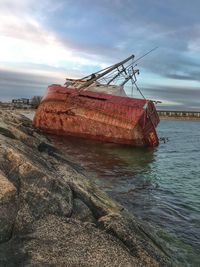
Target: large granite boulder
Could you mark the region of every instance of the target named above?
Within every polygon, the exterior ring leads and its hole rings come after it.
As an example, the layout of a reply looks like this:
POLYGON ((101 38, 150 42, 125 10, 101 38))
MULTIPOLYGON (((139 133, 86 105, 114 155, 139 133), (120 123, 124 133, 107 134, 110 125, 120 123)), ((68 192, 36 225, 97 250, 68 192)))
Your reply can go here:
POLYGON ((0 111, 0 266, 65 266, 69 267, 82 266, 113 266, 173 266, 167 255, 162 251, 143 226, 119 204, 111 199, 95 185, 73 168, 73 164, 42 135, 33 128, 30 120, 15 113, 0 111))

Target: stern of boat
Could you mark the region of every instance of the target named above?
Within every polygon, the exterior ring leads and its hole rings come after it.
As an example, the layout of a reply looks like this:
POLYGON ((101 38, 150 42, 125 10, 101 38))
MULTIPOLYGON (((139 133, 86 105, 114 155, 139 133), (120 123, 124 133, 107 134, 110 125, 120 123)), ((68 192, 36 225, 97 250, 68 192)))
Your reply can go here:
POLYGON ((159 139, 157 134, 156 129, 157 126, 160 121, 157 111, 153 102, 151 101, 147 101, 147 102, 145 105, 145 111, 143 119, 143 129, 145 141, 147 145, 148 146, 150 146, 154 147, 159 145, 159 139))

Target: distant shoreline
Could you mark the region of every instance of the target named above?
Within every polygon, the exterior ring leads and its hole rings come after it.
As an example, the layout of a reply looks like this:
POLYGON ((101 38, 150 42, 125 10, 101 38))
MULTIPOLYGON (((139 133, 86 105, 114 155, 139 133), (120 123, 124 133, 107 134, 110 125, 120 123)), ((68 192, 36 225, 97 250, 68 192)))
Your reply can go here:
POLYGON ((176 120, 193 121, 199 121, 200 119, 200 112, 198 111, 182 111, 172 110, 174 111, 166 110, 157 110, 158 116, 159 114, 160 119, 165 120, 171 120, 169 119, 176 120))
POLYGON ((197 117, 185 117, 181 116, 183 117, 169 116, 159 116, 160 120, 173 120, 188 121, 200 121, 200 116, 199 118, 197 117))

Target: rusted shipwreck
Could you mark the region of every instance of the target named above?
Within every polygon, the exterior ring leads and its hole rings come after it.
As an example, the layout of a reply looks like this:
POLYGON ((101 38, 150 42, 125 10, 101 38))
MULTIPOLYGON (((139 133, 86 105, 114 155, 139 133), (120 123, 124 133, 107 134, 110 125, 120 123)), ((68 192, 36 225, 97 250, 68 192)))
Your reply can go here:
POLYGON ((54 84, 49 86, 36 112, 33 122, 34 126, 48 133, 68 136, 68 135, 111 142, 136 146, 158 146, 159 140, 156 131, 156 127, 159 122, 159 118, 153 101, 142 98, 142 99, 127 97, 124 90, 124 85, 130 82, 139 90, 136 84, 136 76, 140 71, 134 67, 134 54, 126 59, 118 63, 92 74, 81 79, 67 79, 64 86, 54 84))

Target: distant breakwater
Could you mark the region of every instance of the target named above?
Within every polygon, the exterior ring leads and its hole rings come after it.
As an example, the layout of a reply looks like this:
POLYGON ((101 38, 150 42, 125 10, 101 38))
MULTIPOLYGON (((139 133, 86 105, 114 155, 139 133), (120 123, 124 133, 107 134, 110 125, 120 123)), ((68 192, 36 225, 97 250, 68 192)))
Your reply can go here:
POLYGON ((184 120, 200 120, 200 111, 175 111, 161 110, 157 110, 158 114, 161 119, 171 119, 169 118, 184 120))

